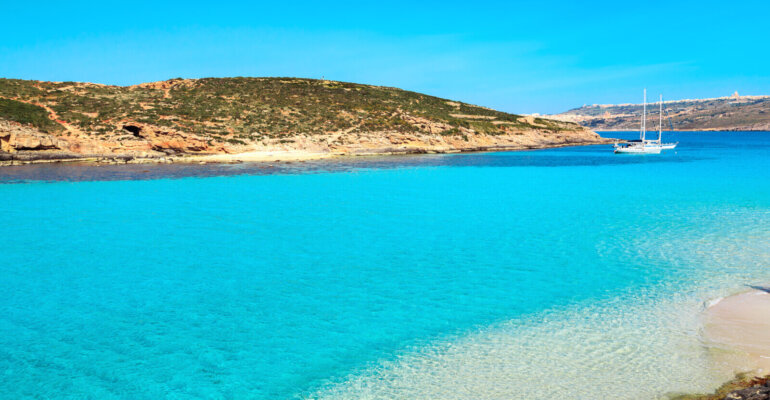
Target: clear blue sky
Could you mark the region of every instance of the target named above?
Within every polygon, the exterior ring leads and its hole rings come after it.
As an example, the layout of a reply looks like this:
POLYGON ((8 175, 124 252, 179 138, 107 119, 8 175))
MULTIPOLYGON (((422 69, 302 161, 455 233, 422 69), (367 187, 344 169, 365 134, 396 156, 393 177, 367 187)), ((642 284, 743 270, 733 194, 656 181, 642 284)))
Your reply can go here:
POLYGON ((669 99, 728 95, 737 90, 743 94, 770 94, 770 1, 647 1, 579 2, 575 1, 511 2, 406 2, 397 0, 386 2, 248 2, 166 2, 124 1, 116 3, 60 2, 8 2, 2 5, 3 22, 0 26, 0 77, 64 81, 85 81, 123 85, 180 77, 237 76, 293 76, 339 80, 398 87, 518 113, 557 112, 585 104, 600 103, 639 102, 643 86, 654 95, 661 92, 669 99))

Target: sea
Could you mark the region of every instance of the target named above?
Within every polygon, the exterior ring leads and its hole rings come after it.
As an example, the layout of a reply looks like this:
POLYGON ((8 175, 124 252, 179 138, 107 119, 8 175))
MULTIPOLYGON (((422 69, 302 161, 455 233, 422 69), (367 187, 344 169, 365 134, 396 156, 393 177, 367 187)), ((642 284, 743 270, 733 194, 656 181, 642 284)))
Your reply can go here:
MULTIPOLYGON (((702 336, 702 313, 708 302, 770 280, 770 132, 679 132, 664 135, 679 146, 660 155, 613 155, 611 144, 528 151, 344 158, 296 163, 116 165, 41 164, 0 168, 0 398, 5 399, 655 399, 712 390, 743 367, 725 364, 702 336)), ((608 138, 634 138, 635 132, 601 132, 608 138)))

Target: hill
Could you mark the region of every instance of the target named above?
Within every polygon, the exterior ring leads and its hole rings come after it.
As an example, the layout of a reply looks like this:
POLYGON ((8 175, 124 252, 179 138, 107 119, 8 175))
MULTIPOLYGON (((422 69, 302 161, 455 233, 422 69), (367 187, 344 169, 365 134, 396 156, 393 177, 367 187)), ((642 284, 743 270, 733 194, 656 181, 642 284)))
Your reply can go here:
MULTIPOLYGON (((664 101, 667 116, 664 112, 664 129, 671 129, 666 116, 670 117, 674 130, 750 130, 765 131, 770 130, 770 96, 739 96, 735 96, 716 98, 688 100, 664 101)), ((642 113, 642 104, 620 104, 618 105, 590 105, 570 110, 550 117, 558 120, 578 123, 591 129, 600 130, 638 130, 642 113)), ((657 130, 658 118, 658 109, 656 104, 648 105, 652 112, 647 123, 648 128, 654 126, 657 130)))
POLYGON ((100 157, 145 158, 209 154, 234 154, 258 151, 296 150, 320 153, 354 154, 463 151, 494 149, 518 149, 604 142, 598 135, 573 123, 521 116, 399 89, 333 81, 289 78, 207 78, 203 79, 175 79, 124 87, 87 83, 0 79, 0 157, 23 159, 82 157, 100 157))

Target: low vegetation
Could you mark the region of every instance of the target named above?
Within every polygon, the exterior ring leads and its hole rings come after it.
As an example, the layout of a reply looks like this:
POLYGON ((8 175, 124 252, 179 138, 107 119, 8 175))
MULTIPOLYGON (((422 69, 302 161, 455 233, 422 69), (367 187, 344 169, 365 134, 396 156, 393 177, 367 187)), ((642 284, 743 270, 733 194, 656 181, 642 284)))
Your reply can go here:
POLYGON ((30 125, 38 129, 43 132, 50 133, 55 133, 63 130, 62 126, 49 118, 49 114, 44 108, 34 105, 8 99, 0 98, 0 119, 3 119, 20 123, 26 125, 30 125))
POLYGON ((178 79, 126 87, 69 82, 47 82, 0 79, 0 118, 33 125, 45 131, 61 129, 61 125, 49 119, 49 112, 33 104, 45 105, 55 112, 58 119, 88 135, 120 134, 127 122, 142 123, 194 134, 229 143, 242 143, 268 138, 278 139, 335 132, 349 132, 360 133, 380 131, 409 132, 420 131, 444 135, 464 135, 469 130, 492 135, 532 129, 556 132, 575 129, 576 125, 540 119, 525 119, 520 116, 403 90, 342 82, 291 78, 208 78, 195 80, 178 79))

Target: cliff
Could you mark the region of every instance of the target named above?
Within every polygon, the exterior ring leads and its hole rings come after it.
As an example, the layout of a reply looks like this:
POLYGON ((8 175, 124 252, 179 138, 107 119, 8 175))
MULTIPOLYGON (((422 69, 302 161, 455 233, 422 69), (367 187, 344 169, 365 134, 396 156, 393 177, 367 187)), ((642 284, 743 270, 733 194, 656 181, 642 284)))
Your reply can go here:
POLYGON ((399 89, 341 82, 290 78, 207 78, 198 80, 176 79, 124 87, 85 83, 0 79, 0 160, 37 160, 93 157, 108 158, 183 158, 190 155, 225 154, 295 150, 317 153, 351 154, 441 152, 504 149, 521 149, 607 142, 593 132, 573 123, 521 116, 399 89))
MULTIPOLYGON (((672 125, 674 130, 715 130, 738 131, 770 131, 770 96, 735 96, 707 99, 664 101, 664 130, 670 130, 672 125)), ((622 104, 618 105, 595 105, 585 106, 548 117, 556 120, 574 122, 594 130, 638 130, 642 113, 642 104, 622 104)), ((657 129, 659 120, 657 104, 648 104, 648 129, 657 129)))

